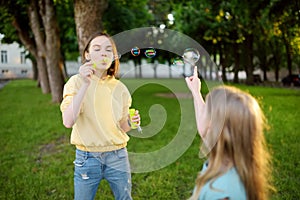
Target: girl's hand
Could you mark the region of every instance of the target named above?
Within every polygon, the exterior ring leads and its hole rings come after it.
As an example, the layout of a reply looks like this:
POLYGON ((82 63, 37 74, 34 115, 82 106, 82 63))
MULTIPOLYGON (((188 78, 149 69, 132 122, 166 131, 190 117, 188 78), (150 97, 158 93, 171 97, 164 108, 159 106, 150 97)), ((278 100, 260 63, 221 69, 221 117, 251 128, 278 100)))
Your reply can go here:
POLYGON ((185 79, 186 82, 188 87, 192 93, 194 95, 200 94, 199 93, 201 89, 201 82, 199 78, 198 77, 197 65, 196 67, 195 65, 194 69, 193 76, 187 77, 185 79))
POLYGON ((83 79, 85 83, 90 83, 90 81, 92 74, 96 73, 95 72, 95 69, 93 67, 91 62, 88 62, 84 63, 84 64, 80 66, 79 71, 79 73, 83 79))

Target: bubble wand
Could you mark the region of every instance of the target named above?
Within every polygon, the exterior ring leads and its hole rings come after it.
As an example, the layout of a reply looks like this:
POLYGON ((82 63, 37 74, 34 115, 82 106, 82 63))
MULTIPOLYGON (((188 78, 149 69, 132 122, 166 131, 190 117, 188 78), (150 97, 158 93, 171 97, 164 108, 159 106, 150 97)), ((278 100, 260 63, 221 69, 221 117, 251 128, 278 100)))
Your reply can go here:
POLYGON ((137 111, 133 108, 131 108, 130 110, 129 108, 130 121, 130 125, 132 129, 137 129, 137 131, 141 133, 142 132, 142 128, 136 123, 132 123, 131 120, 134 115, 135 117, 135 111, 137 111))

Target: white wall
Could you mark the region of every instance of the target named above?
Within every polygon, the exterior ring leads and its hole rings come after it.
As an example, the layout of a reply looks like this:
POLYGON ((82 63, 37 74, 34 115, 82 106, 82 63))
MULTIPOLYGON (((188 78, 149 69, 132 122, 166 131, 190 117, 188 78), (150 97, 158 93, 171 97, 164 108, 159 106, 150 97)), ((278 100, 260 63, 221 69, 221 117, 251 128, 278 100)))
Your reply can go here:
POLYGON ((30 59, 25 59, 25 63, 21 63, 21 53, 25 51, 25 49, 15 42, 11 44, 2 44, 0 40, 0 79, 24 78, 32 78, 33 75, 32 70, 32 63, 30 59), (1 51, 6 51, 7 57, 7 63, 3 63, 1 60, 1 51))

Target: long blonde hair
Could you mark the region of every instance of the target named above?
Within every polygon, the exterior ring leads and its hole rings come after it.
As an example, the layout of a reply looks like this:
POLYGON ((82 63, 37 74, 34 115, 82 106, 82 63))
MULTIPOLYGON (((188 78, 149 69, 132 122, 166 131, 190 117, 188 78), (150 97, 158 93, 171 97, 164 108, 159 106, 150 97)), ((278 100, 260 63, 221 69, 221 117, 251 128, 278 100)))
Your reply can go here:
POLYGON ((203 173, 198 175, 196 182, 196 189, 194 194, 190 199, 198 199, 202 187, 208 182, 210 182, 210 188, 213 181, 228 171, 231 167, 235 167, 245 188, 248 200, 263 200, 268 199, 268 194, 271 188, 270 177, 271 172, 270 155, 267 149, 264 136, 264 132, 266 125, 266 119, 257 101, 253 96, 234 87, 226 86, 222 86, 216 88, 207 95, 206 99, 207 121, 210 125, 203 139, 203 143, 201 149, 203 154, 209 152, 209 162, 207 170, 203 173))

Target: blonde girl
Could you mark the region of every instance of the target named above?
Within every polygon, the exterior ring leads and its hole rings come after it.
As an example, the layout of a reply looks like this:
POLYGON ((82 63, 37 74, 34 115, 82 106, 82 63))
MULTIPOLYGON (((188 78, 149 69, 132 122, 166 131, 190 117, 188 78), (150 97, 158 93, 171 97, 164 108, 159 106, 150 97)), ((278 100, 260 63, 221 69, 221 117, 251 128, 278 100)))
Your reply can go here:
POLYGON ((224 86, 220 86, 212 90, 207 96, 205 103, 200 93, 201 85, 197 72, 197 67, 195 67, 193 76, 186 78, 186 82, 193 95, 197 126, 198 131, 202 139, 201 153, 205 155, 208 154, 208 160, 204 163, 203 167, 196 180, 196 185, 191 199, 208 200, 221 199, 252 200, 263 200, 268 199, 268 194, 271 188, 270 181, 270 156, 267 150, 263 132, 266 124, 264 115, 257 101, 249 94, 234 87, 224 86))

